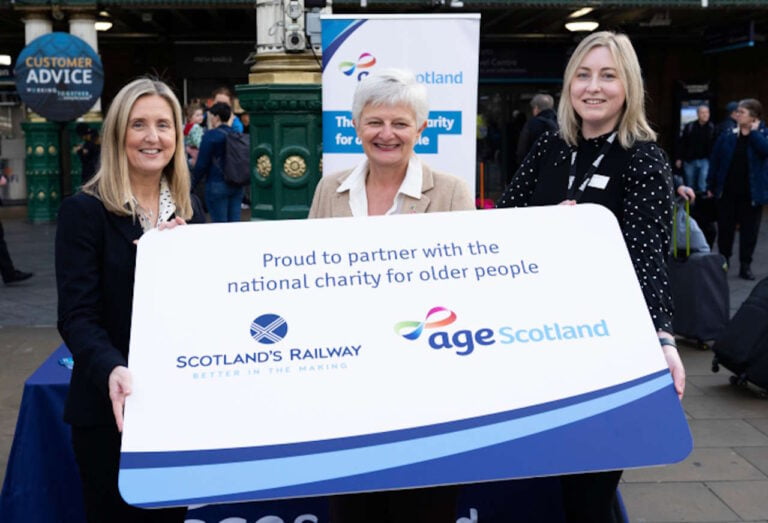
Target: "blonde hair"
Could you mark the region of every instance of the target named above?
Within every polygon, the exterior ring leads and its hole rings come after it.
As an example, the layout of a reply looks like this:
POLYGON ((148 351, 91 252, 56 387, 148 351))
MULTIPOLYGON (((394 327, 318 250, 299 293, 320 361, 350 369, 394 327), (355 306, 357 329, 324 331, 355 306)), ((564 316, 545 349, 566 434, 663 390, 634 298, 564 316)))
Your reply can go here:
POLYGON ((183 133, 180 104, 171 89, 163 82, 147 78, 141 78, 131 82, 121 89, 113 100, 102 125, 101 163, 96 175, 83 186, 82 191, 100 199, 107 210, 117 215, 136 216, 136 208, 130 183, 128 162, 125 147, 125 139, 130 113, 137 100, 145 96, 156 95, 167 101, 172 110, 176 139, 176 147, 173 157, 163 170, 176 208, 175 215, 187 220, 193 216, 190 192, 190 176, 184 152, 183 133))
POLYGON ((656 141, 656 134, 650 126, 645 116, 645 93, 640 65, 631 42, 626 35, 607 31, 602 31, 588 35, 582 40, 572 55, 566 67, 563 79, 563 94, 560 98, 558 109, 558 118, 561 136, 571 147, 577 144, 581 121, 571 102, 570 93, 570 86, 579 67, 587 54, 596 47, 604 47, 608 49, 616 63, 618 78, 625 90, 625 103, 619 121, 617 138, 624 149, 630 148, 637 141, 656 141))

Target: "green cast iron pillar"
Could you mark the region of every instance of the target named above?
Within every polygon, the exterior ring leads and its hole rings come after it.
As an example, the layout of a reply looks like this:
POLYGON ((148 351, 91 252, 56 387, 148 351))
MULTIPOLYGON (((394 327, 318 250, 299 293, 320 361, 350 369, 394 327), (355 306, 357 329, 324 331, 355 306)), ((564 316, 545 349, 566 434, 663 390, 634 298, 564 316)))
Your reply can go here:
POLYGON ((321 176, 322 142, 321 123, 322 115, 321 82, 319 67, 311 54, 276 54, 266 57, 261 57, 249 77, 250 84, 237 86, 236 90, 242 107, 249 113, 251 145, 251 215, 253 219, 306 219, 316 186, 321 176))
POLYGON ((30 121, 21 124, 25 134, 26 151, 25 168, 27 195, 28 218, 31 223, 52 222, 56 220, 61 197, 60 180, 60 161, 59 124, 45 121, 40 122, 30 121))

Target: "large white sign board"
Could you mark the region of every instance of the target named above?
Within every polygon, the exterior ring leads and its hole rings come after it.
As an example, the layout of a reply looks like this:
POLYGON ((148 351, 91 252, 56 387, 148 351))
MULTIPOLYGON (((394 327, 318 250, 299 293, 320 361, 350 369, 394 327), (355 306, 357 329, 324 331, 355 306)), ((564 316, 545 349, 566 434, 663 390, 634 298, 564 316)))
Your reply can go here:
POLYGON ((683 459, 691 449, 690 436, 618 226, 609 211, 593 205, 320 220, 198 225, 145 234, 139 245, 129 366, 134 376, 134 392, 127 401, 119 486, 127 502, 147 506, 299 496, 465 482, 668 463, 683 459))

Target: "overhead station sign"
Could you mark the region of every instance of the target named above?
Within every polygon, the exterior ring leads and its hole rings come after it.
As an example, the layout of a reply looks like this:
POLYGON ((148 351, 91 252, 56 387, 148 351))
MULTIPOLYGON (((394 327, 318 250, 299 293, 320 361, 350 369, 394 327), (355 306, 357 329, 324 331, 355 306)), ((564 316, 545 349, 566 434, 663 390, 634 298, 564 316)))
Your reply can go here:
POLYGON ((37 113, 50 120, 64 122, 72 120, 89 111, 101 95, 103 87, 103 68, 100 58, 92 47, 83 40, 68 33, 55 32, 44 35, 32 41, 24 48, 16 61, 14 72, 18 94, 24 103, 37 113))

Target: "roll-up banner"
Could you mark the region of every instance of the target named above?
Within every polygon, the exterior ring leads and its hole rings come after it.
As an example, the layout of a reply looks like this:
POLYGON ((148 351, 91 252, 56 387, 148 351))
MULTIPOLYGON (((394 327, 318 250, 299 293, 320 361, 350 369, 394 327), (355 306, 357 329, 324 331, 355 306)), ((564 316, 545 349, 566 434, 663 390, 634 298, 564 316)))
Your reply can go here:
POLYGON ((433 169, 455 175, 466 181, 473 192, 475 185, 475 164, 479 37, 480 14, 457 14, 453 15, 330 15, 322 17, 323 75, 323 174, 329 174, 353 167, 363 159, 363 151, 354 129, 351 110, 353 95, 359 81, 379 69, 396 67, 411 70, 427 88, 430 108, 428 123, 413 151, 433 169))

